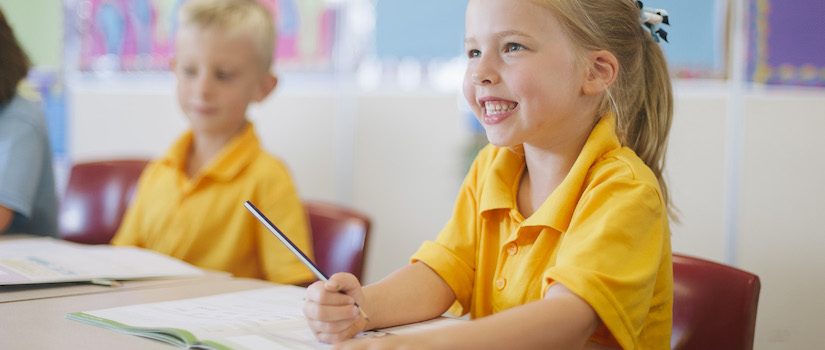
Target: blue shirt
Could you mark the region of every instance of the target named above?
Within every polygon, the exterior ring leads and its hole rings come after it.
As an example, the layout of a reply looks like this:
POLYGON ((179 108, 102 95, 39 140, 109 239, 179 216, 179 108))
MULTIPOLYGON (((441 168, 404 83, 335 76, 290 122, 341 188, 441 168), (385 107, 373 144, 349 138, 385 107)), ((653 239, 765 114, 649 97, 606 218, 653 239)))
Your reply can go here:
POLYGON ((0 107, 0 205, 14 211, 14 217, 4 233, 25 233, 44 236, 57 236, 57 205, 52 158, 44 115, 40 107, 35 103, 16 95, 13 99, 0 107))

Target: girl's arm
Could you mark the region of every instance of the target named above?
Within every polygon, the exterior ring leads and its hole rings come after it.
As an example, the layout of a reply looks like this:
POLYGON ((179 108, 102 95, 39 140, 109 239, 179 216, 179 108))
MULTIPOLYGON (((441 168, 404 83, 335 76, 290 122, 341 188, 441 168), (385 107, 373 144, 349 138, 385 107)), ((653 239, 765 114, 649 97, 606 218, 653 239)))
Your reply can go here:
POLYGON ((14 211, 4 206, 0 205, 0 234, 2 234, 10 224, 12 220, 14 215, 14 211))
POLYGON ((303 309, 309 325, 319 340, 331 343, 345 340, 364 330, 374 329, 432 319, 444 313, 455 300, 455 295, 447 283, 435 272, 422 262, 417 262, 401 268, 379 282, 362 289, 359 282, 353 275, 344 273, 335 274, 325 283, 319 281, 308 287, 307 300, 303 309), (361 317, 353 304, 357 302, 369 319, 368 321, 361 317), (337 292, 344 291, 346 295, 337 292))
POLYGON ((384 349, 407 348, 436 349, 455 349, 459 348, 478 349, 564 349, 603 348, 599 345, 586 342, 599 325, 599 318, 593 309, 583 300, 562 285, 557 283, 548 289, 544 299, 512 308, 508 310, 461 325, 416 334, 392 336, 346 342, 338 345, 337 349, 384 349))

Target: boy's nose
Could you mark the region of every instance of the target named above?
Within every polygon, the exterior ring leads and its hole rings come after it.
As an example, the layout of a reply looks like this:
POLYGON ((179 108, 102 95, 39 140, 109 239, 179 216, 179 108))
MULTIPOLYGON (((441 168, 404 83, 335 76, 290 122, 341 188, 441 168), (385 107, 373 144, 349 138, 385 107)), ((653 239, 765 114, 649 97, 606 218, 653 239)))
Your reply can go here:
POLYGON ((208 77, 203 77, 199 78, 196 82, 196 86, 197 92, 201 95, 208 96, 211 92, 214 86, 213 78, 208 77))

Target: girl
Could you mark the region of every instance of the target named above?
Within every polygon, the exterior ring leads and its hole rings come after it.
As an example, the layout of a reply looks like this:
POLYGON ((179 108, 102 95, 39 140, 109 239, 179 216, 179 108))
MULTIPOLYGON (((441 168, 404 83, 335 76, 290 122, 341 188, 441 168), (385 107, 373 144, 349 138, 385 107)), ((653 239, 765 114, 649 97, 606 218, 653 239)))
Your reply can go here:
POLYGON ((631 0, 470 0, 466 14, 466 51, 469 59, 463 94, 485 128, 490 144, 480 152, 462 186, 453 215, 435 242, 425 242, 412 258, 412 262, 378 283, 362 288, 353 275, 336 274, 327 282, 310 285, 304 312, 318 340, 338 343, 362 331, 434 318, 448 310, 460 316, 469 312, 473 321, 458 326, 416 334, 340 343, 340 348, 543 348, 565 349, 611 347, 657 349, 670 348, 672 277, 667 191, 662 178, 663 157, 672 114, 672 97, 668 71, 661 51, 639 22, 639 10, 631 0), (362 307, 369 319, 361 318, 354 303, 362 307))
POLYGON ((0 234, 9 233, 23 233, 35 235, 56 237, 57 233, 58 204, 55 186, 52 155, 45 117, 41 105, 24 97, 17 93, 18 84, 26 78, 31 66, 31 62, 18 41, 10 24, 0 9, 0 234))

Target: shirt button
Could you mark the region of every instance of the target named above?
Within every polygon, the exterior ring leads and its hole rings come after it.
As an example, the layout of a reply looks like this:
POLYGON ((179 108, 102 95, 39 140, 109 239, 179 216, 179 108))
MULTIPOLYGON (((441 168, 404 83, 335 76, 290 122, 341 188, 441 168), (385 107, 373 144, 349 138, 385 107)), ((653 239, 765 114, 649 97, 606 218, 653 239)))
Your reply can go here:
POLYGON ((506 279, 504 278, 498 278, 500 279, 496 280, 495 285, 498 290, 503 290, 506 285, 506 279))
POLYGON ((507 249, 508 254, 513 255, 514 255, 517 253, 518 249, 518 245, 515 243, 512 242, 508 244, 507 249))

